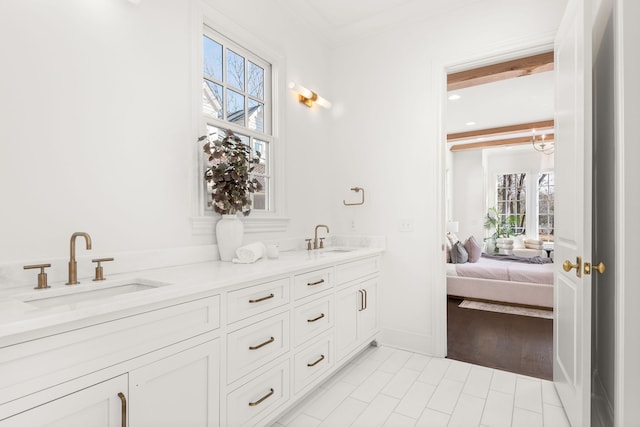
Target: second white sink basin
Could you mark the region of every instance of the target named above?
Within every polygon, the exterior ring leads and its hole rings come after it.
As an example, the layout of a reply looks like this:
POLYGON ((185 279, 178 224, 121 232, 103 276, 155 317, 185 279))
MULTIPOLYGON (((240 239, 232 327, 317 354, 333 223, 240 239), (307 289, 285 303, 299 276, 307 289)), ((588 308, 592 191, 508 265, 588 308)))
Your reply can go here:
POLYGON ((41 297, 36 296, 33 298, 22 301, 40 308, 44 308, 77 303, 94 300, 98 300, 109 297, 136 292, 157 288, 160 284, 141 283, 137 282, 132 282, 108 287, 94 287, 84 290, 78 289, 73 292, 65 293, 57 295, 44 295, 41 297))

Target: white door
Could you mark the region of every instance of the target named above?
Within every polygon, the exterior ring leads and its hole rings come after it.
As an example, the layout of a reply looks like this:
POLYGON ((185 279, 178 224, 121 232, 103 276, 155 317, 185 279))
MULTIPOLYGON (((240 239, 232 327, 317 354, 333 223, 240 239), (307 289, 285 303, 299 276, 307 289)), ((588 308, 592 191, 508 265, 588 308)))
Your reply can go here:
POLYGON ((555 44, 556 112, 555 124, 556 128, 555 175, 556 180, 555 233, 554 257, 556 267, 554 297, 554 382, 572 427, 590 426, 591 358, 591 276, 584 273, 584 262, 590 262, 591 250, 592 178, 591 133, 591 5, 589 0, 570 0, 558 32, 555 44))

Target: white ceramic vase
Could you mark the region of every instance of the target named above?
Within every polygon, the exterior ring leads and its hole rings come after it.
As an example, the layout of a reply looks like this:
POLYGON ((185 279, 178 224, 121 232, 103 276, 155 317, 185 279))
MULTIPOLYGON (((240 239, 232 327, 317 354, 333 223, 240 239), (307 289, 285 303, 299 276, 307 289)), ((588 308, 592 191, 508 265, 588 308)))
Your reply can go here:
POLYGON ((241 246, 242 242, 244 229, 242 221, 234 214, 223 214, 221 218, 216 225, 216 237, 221 261, 231 261, 236 255, 236 249, 241 246))

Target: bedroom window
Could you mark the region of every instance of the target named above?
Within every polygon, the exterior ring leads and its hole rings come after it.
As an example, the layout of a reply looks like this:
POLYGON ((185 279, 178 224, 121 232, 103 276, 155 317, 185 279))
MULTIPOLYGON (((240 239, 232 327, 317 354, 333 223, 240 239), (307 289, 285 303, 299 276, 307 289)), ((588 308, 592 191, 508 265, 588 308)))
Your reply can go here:
POLYGON ((554 242, 554 174, 550 172, 545 173, 540 173, 538 176, 538 228, 539 240, 554 242))
MULTIPOLYGON (((272 129, 272 91, 271 64, 253 53, 229 40, 209 27, 205 26, 202 40, 203 44, 203 72, 202 83, 203 95, 202 112, 207 131, 211 138, 224 137, 227 129, 231 129, 244 142, 251 147, 253 154, 260 152, 260 163, 253 175, 263 184, 263 191, 252 195, 252 210, 266 212, 272 211, 273 185, 271 158, 274 141, 272 129)), ((208 188, 206 200, 209 206, 211 199, 208 188)))
POLYGON ((500 220, 503 224, 510 225, 513 233, 517 235, 526 233, 526 173, 516 173, 512 174, 500 174, 497 178, 497 203, 496 207, 500 220))

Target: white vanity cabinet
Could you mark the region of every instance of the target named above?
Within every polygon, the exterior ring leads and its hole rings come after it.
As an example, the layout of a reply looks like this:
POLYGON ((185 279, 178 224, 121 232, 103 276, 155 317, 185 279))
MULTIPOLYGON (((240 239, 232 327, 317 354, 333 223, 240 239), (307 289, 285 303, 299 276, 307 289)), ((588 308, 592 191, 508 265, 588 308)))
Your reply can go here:
POLYGON ((215 339, 133 370, 129 372, 129 426, 134 427, 167 427, 182 426, 205 427, 219 425, 219 339, 215 339))
MULTIPOLYGON (((288 269, 281 268, 259 279, 229 281, 223 286, 206 291, 200 286, 197 294, 190 293, 108 315, 87 316, 79 322, 52 328, 45 327, 0 343, 0 427, 53 426, 165 427, 266 426, 274 421, 375 339, 379 331, 377 315, 380 255, 375 251, 367 256, 349 256, 332 263, 329 257, 306 257, 307 262, 288 269)), ((208 270, 203 270, 202 284, 209 280, 208 270)), ((191 273, 190 266, 184 266, 185 275, 191 273)), ((266 263, 255 267, 268 270, 266 263)))
POLYGON ((70 393, 4 420, 0 422, 3 427, 122 427, 126 422, 126 394, 128 387, 127 375, 125 374, 70 393))
POLYGON ((109 426, 154 427, 184 425, 206 427, 219 424, 219 377, 220 345, 216 330, 219 326, 219 296, 217 295, 156 308, 148 311, 49 335, 0 349, 0 426, 109 426))

